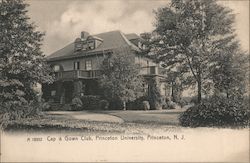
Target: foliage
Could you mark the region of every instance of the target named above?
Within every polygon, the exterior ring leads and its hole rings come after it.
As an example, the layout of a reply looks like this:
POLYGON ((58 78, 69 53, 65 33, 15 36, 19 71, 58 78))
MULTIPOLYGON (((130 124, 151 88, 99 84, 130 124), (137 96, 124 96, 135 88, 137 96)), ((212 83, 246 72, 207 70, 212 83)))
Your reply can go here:
POLYGON ((246 91, 246 87, 249 83, 249 64, 248 60, 249 55, 247 55, 243 52, 240 51, 238 42, 235 42, 229 46, 224 46, 223 49, 223 53, 217 54, 219 55, 214 58, 216 62, 210 69, 212 73, 212 75, 211 79, 213 80, 214 86, 216 93, 222 93, 226 94, 227 97, 232 98, 243 98, 243 96, 246 91))
POLYGON ((143 109, 146 110, 150 110, 150 106, 149 101, 144 101, 142 102, 143 106, 143 109))
POLYGON ((43 111, 47 111, 51 110, 51 106, 49 102, 42 102, 41 106, 42 110, 43 111))
POLYGON ((101 86, 104 90, 104 95, 107 99, 111 100, 115 100, 125 102, 132 101, 139 97, 143 95, 143 86, 142 88, 143 79, 139 74, 140 68, 139 70, 139 65, 136 65, 134 60, 135 56, 134 52, 128 47, 123 47, 125 48, 120 48, 115 50, 114 53, 104 60, 102 68, 103 72, 102 78, 100 80, 100 84, 101 86))
POLYGON ((99 104, 99 108, 102 110, 106 110, 109 109, 109 102, 106 100, 101 100, 99 104))
POLYGON ((155 76, 154 78, 149 79, 149 96, 150 108, 153 109, 159 110, 162 109, 163 102, 164 102, 163 98, 160 93, 159 84, 159 78, 158 80, 155 76))
POLYGON ((41 111, 41 107, 40 103, 36 102, 29 102, 31 103, 21 106, 10 103, 5 103, 3 106, 1 103, 0 108, 0 128, 5 128, 11 121, 16 120, 20 120, 20 119, 32 117, 39 116, 42 110, 41 111))
MULTIPOLYGON (((21 0, 4 0, 0 2, 0 62, 0 104, 7 106, 11 113, 12 106, 21 109, 21 111, 29 111, 24 107, 29 106, 29 102, 36 100, 36 96, 33 87, 35 87, 37 83, 44 83, 53 81, 53 77, 50 76, 50 68, 46 65, 44 56, 42 53, 40 48, 43 37, 44 34, 36 30, 35 24, 29 22, 29 18, 27 15, 27 5, 21 0)), ((14 114, 10 113, 11 117, 14 114)))
POLYGON ((234 100, 224 97, 216 96, 214 96, 210 98, 203 101, 202 103, 189 108, 185 112, 181 114, 179 119, 182 126, 199 127, 208 127, 206 126, 213 127, 236 127, 245 126, 249 125, 249 110, 244 109, 244 106, 236 100, 234 100))
POLYGON ((178 105, 179 103, 180 107, 183 107, 189 104, 189 100, 188 102, 185 98, 181 98, 178 102, 178 105))
POLYGON ((72 104, 71 102, 72 110, 80 110, 82 108, 83 104, 80 98, 78 97, 76 97, 72 99, 72 104))
POLYGON ((81 110, 96 110, 100 109, 100 104, 101 98, 99 96, 89 95, 85 95, 87 96, 83 96, 80 98, 82 102, 82 105, 81 110))
MULTIPOLYGON (((122 110, 123 109, 123 105, 122 101, 115 99, 110 99, 108 100, 109 102, 109 109, 112 110, 122 110)), ((129 106, 130 102, 128 102, 128 104, 127 109, 131 109, 129 106)))
POLYGON ((243 73, 236 73, 239 72, 244 72, 244 66, 240 67, 242 62, 233 59, 235 63, 229 62, 230 58, 239 58, 244 53, 240 51, 239 43, 236 39, 234 27, 235 16, 230 9, 219 5, 215 0, 203 0, 199 1, 193 0, 186 1, 180 0, 172 0, 169 6, 159 8, 155 13, 156 17, 155 30, 155 34, 152 36, 149 50, 149 54, 168 69, 169 72, 179 72, 181 81, 186 83, 183 85, 197 85, 198 91, 197 97, 199 103, 201 102, 202 92, 207 94, 213 88, 229 91, 234 84, 234 88, 240 89, 244 83, 234 81, 242 81, 243 73), (234 55, 236 57, 230 57, 230 55, 234 55), (217 71, 220 74, 216 74, 217 71), (231 80, 233 78, 236 80, 231 80))
MULTIPOLYGON (((140 97, 133 101, 128 102, 127 107, 128 110, 145 110, 145 108, 143 104, 144 101, 148 101, 148 97, 147 96, 143 96, 141 97, 140 97)), ((150 105, 149 108, 150 110, 150 105)))

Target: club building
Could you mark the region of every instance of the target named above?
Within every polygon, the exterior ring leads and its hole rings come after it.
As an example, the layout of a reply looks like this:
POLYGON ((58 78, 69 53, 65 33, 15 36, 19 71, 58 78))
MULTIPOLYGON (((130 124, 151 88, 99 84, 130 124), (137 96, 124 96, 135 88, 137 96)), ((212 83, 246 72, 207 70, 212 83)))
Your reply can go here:
MULTIPOLYGON (((72 98, 77 95, 101 95, 102 93, 98 85, 98 80, 101 75, 101 66, 105 57, 109 55, 115 55, 114 50, 117 49, 126 47, 135 52, 134 55, 133 62, 140 65, 140 73, 145 79, 149 79, 153 77, 159 78, 159 86, 162 95, 166 95, 170 92, 165 81, 165 77, 162 72, 163 69, 159 67, 159 65, 155 63, 151 60, 140 55, 140 52, 146 47, 142 43, 142 39, 138 35, 134 34, 124 34, 119 31, 109 31, 111 32, 100 33, 102 34, 91 35, 86 32, 81 32, 80 37, 75 39, 75 41, 48 56, 47 59, 48 64, 52 67, 55 73, 56 81, 52 84, 44 84, 42 87, 43 94, 43 98, 47 101, 51 100, 58 103, 62 104, 71 102, 72 98)), ((150 89, 150 86, 145 82, 145 89, 150 89)))

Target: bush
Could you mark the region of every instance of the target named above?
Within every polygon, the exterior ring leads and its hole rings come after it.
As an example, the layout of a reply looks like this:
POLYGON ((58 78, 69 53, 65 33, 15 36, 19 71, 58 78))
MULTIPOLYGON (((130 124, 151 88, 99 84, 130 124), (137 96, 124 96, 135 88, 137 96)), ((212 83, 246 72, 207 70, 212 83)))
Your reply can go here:
POLYGON ((249 122, 249 110, 245 109, 243 105, 239 102, 234 100, 231 100, 225 97, 211 97, 211 98, 203 100, 201 104, 191 107, 181 114, 179 119, 182 126, 198 127, 213 126, 217 126, 228 127, 247 126, 249 122))
POLYGON ((150 110, 150 106, 149 101, 144 101, 142 102, 143 106, 143 109, 146 110, 150 110))
MULTIPOLYGON (((123 103, 121 101, 114 99, 115 100, 110 100, 109 102, 110 106, 109 104, 109 109, 114 110, 122 110, 123 108, 123 103)), ((128 105, 127 108, 128 110, 128 105)))
POLYGON ((39 103, 37 102, 30 102, 29 104, 23 105, 7 104, 0 104, 0 128, 4 128, 12 121, 19 120, 31 117, 39 116, 41 112, 41 108, 39 103))
POLYGON ((47 111, 51 110, 51 106, 49 102, 41 102, 41 105, 42 111, 47 111))
POLYGON ((87 96, 83 96, 81 97, 82 105, 82 109, 87 110, 96 110, 100 109, 100 100, 101 102, 100 96, 88 95, 87 96))
POLYGON ((198 97, 197 96, 193 96, 192 98, 191 96, 190 103, 198 104, 198 97))
POLYGON ((99 106, 99 108, 103 110, 107 110, 109 107, 109 102, 106 100, 101 100, 99 106))
POLYGON ((186 99, 182 98, 181 97, 180 101, 176 102, 181 106, 179 107, 183 107, 189 104, 189 103, 186 99))
MULTIPOLYGON (((128 101, 127 108, 129 110, 145 110, 144 104, 143 103, 144 101, 148 101, 148 100, 147 96, 143 96, 141 97, 136 99, 136 100, 129 102, 128 101)), ((150 106, 149 107, 150 109, 150 106)))
POLYGON ((149 93, 149 97, 150 107, 151 109, 160 110, 162 109, 162 105, 164 104, 164 100, 160 92, 159 85, 159 80, 156 76, 155 78, 151 78, 148 83, 149 83, 149 88, 150 86, 149 93))
POLYGON ((80 98, 78 97, 76 97, 72 99, 72 103, 71 104, 72 110, 81 110, 83 105, 83 104, 80 98))
POLYGON ((177 109, 181 107, 179 106, 178 105, 178 104, 172 101, 169 101, 168 104, 169 109, 177 109))

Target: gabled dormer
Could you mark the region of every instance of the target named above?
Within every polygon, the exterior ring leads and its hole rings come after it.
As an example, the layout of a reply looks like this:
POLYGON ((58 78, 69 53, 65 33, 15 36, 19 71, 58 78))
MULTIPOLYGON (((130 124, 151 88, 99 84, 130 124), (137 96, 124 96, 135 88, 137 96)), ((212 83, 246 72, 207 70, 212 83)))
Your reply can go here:
POLYGON ((74 50, 75 52, 84 51, 93 50, 97 48, 101 43, 102 45, 103 40, 102 39, 95 36, 90 36, 88 32, 83 31, 82 33, 81 31, 81 38, 76 38, 76 39, 74 43, 74 50))

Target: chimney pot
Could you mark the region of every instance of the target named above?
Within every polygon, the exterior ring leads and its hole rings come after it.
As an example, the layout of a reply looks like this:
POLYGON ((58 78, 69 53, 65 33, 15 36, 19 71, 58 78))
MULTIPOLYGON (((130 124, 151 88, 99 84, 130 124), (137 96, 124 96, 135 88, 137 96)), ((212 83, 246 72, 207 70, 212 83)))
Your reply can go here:
POLYGON ((89 35, 89 33, 84 31, 82 31, 81 34, 81 39, 82 39, 86 40, 89 35))

